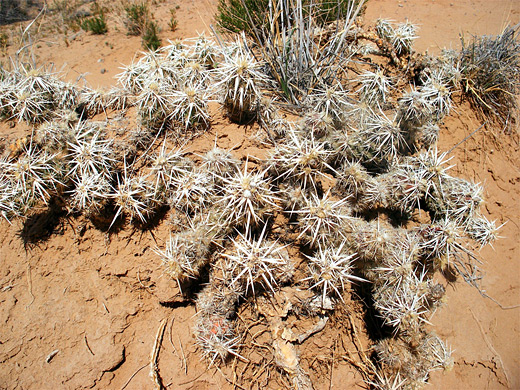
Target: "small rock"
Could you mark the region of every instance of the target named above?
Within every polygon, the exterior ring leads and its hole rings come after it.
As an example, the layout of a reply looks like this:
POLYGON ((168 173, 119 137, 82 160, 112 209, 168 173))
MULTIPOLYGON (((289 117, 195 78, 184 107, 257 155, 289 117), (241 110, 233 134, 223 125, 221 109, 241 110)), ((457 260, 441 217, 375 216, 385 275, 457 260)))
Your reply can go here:
POLYGON ((108 71, 104 68, 102 68, 100 72, 102 73, 100 74, 104 74, 108 71))

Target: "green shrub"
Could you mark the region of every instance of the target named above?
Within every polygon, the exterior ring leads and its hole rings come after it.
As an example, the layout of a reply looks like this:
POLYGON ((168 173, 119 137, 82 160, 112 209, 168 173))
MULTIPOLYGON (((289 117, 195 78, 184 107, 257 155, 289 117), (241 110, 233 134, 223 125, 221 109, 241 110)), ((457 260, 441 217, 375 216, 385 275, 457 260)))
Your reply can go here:
POLYGON ((142 36, 142 44, 145 49, 156 51, 161 45, 161 41, 158 35, 159 29, 156 22, 152 21, 147 23, 146 28, 142 36))
POLYGON ((177 29, 178 23, 177 19, 176 18, 176 10, 177 9, 173 8, 171 9, 170 10, 170 21, 169 19, 168 25, 171 31, 175 31, 177 29))
POLYGON ((366 0, 339 0, 331 6, 324 0, 317 2, 310 0, 303 0, 302 3, 279 0, 220 0, 217 20, 221 28, 231 31, 243 31, 252 38, 262 59, 267 65, 267 73, 278 83, 283 98, 295 105, 302 105, 309 94, 325 89, 336 81, 338 75, 342 73, 348 59, 343 54, 348 44, 346 32, 351 28, 356 18, 363 10, 366 0), (337 31, 328 39, 322 39, 320 33, 323 23, 335 13, 333 20, 338 20, 337 31))
POLYGON ((108 30, 105 18, 105 13, 103 8, 99 6, 95 1, 91 8, 93 15, 91 18, 84 19, 80 24, 81 28, 86 31, 91 31, 93 34, 100 35, 107 33, 108 30))
POLYGON ((150 20, 148 7, 146 3, 137 3, 128 5, 124 7, 126 15, 125 24, 129 35, 136 35, 134 36, 142 35, 148 28, 147 24, 149 19, 150 20))
MULTIPOLYGON (((235 33, 243 31, 250 36, 254 36, 256 28, 261 30, 266 27, 269 13, 269 6, 270 0, 219 0, 218 8, 216 18, 218 25, 223 29, 235 33)), ((360 0, 302 0, 302 11, 304 16, 311 14, 317 25, 323 25, 344 17, 348 14, 348 10, 357 6, 360 0)), ((291 4, 288 8, 295 7, 291 4)))
POLYGON ((9 47, 9 37, 6 33, 2 32, 1 34, 0 32, 0 49, 5 49, 8 45, 9 47))
POLYGON ((107 33, 108 30, 103 11, 100 14, 84 20, 81 24, 81 28, 86 31, 91 31, 93 34, 100 35, 107 33))
POLYGON ((253 31, 254 27, 262 26, 266 19, 265 16, 267 12, 269 0, 219 0, 218 8, 216 18, 218 25, 223 29, 237 33, 243 31, 249 35, 253 35, 253 31))

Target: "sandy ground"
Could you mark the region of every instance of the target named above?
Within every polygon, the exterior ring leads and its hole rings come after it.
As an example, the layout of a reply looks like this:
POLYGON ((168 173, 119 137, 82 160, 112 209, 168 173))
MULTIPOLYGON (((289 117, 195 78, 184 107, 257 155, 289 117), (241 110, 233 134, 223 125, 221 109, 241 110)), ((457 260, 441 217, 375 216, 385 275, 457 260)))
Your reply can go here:
MULTIPOLYGON (((82 220, 64 216, 58 219, 39 218, 32 229, 45 229, 52 233, 43 240, 34 240, 34 231, 24 229, 21 223, 0 223, 0 389, 74 389, 85 388, 108 389, 153 389, 149 373, 150 356, 161 320, 168 320, 159 358, 160 374, 167 389, 231 389, 236 374, 244 374, 238 384, 245 388, 284 388, 286 384, 277 370, 257 369, 243 363, 230 364, 220 372, 201 361, 192 336, 195 308, 193 302, 176 301, 177 285, 166 278, 153 248, 164 243, 168 236, 168 219, 161 221, 153 231, 135 229, 129 223, 110 236, 82 220)), ((454 350, 455 366, 451 372, 433 372, 429 389, 520 389, 520 257, 518 239, 520 235, 520 158, 517 134, 510 137, 488 128, 480 132, 452 151, 454 167, 451 174, 484 183, 487 202, 483 210, 489 218, 505 225, 500 233, 503 238, 480 252, 485 274, 483 286, 488 295, 500 303, 501 307, 461 281, 449 285, 447 290, 448 304, 433 316, 434 329, 454 350)), ((520 7, 515 1, 369 0, 365 18, 368 24, 381 17, 400 21, 409 20, 420 25, 420 37, 415 46, 418 51, 437 52, 441 46, 459 48, 459 34, 497 34, 507 22, 520 22, 520 7)), ((129 64, 141 48, 139 39, 112 28, 106 36, 95 36, 83 33, 38 42, 38 60, 65 70, 67 79, 74 80, 81 75, 93 87, 108 87, 122 64, 129 64)), ((358 302, 346 301, 346 309, 353 312, 351 323, 344 322, 341 311, 334 315, 324 330, 304 343, 300 350, 303 366, 308 370, 316 389, 337 389, 364 388, 359 372, 342 357, 355 349, 352 336, 355 326, 362 347, 368 348, 369 342, 358 302)), ((209 29, 216 6, 215 0, 162 1, 153 12, 163 28, 162 40, 191 37, 209 29), (171 32, 167 27, 169 9, 177 5, 178 30, 171 32)), ((252 154, 262 157, 266 151, 252 138, 257 128, 232 125, 215 110, 211 131, 189 145, 190 151, 200 153, 209 149, 215 140, 221 148, 235 147, 233 153, 238 157, 252 154)), ((466 103, 461 102, 443 124, 439 145, 441 151, 449 150, 481 124, 466 103)), ((259 366, 268 361, 261 350, 247 357, 259 366)), ((1 131, 12 138, 24 132, 20 125, 12 130, 2 126, 1 131)), ((251 319, 250 309, 244 306, 239 313, 242 318, 251 319)), ((262 330, 261 323, 248 329, 251 335, 262 330)))

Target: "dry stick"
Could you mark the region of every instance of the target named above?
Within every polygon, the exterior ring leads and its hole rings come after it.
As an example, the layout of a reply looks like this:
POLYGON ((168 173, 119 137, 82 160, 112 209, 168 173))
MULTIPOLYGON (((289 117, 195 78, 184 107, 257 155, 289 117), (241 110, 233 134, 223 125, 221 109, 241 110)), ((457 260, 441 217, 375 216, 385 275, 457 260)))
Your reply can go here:
POLYGON ((502 310, 509 310, 513 309, 520 308, 520 304, 513 305, 509 306, 505 306, 498 301, 494 298, 490 296, 484 291, 481 292, 481 293, 484 297, 489 299, 499 306, 502 310))
POLYGON ((254 373, 252 378, 251 381, 252 385, 260 377, 271 363, 273 363, 273 360, 275 359, 271 359, 271 360, 265 363, 262 368, 255 373, 254 373))
POLYGON ((332 356, 330 369, 329 382, 329 390, 333 389, 332 388, 332 385, 333 373, 335 353, 337 342, 337 337, 334 341, 334 346, 332 350, 332 356))
MULTIPOLYGON (((21 38, 21 43, 23 43, 24 36, 29 30, 36 21, 47 9, 47 7, 45 3, 44 6, 37 16, 32 20, 22 33, 21 38)), ((15 56, 18 61, 19 57, 20 53, 28 47, 32 46, 33 42, 30 42, 30 43, 22 47, 16 52, 15 56)), ((33 63, 35 62, 33 58, 33 63)))
POLYGON ((134 372, 123 386, 121 389, 122 390, 124 390, 133 378, 142 370, 149 365, 147 364, 144 365, 134 372))
POLYGON ((189 380, 178 384, 178 386, 182 386, 190 383, 193 382, 198 379, 205 374, 206 374, 206 371, 204 371, 197 376, 192 379, 189 380))
POLYGON ((239 388, 243 390, 247 390, 244 387, 236 383, 235 383, 228 378, 227 377, 218 366, 214 366, 220 373, 225 380, 232 385, 239 388))
POLYGON ((359 369, 360 369, 361 373, 367 377, 367 378, 374 374, 373 363, 369 360, 364 352, 365 351, 362 347, 362 345, 358 336, 357 329, 353 322, 350 313, 348 317, 349 318, 349 322, 354 335, 352 338, 353 343, 356 348, 358 356, 361 358, 361 362, 357 362, 350 358, 350 351, 346 350, 348 357, 343 356, 344 359, 348 361, 359 369))
POLYGON ((481 324, 478 320, 474 313, 471 309, 469 309, 474 319, 478 326, 483 338, 491 352, 495 354, 497 356, 500 363, 502 367, 502 369, 505 375, 508 387, 509 389, 510 387, 510 382, 508 374, 502 359, 500 355, 495 349, 492 345, 490 341, 485 333, 483 328, 481 324))
POLYGON ((30 263, 28 261, 27 265, 27 269, 26 274, 28 285, 28 291, 31 297, 32 298, 30 303, 27 306, 26 304, 26 309, 34 302, 35 298, 32 292, 32 279, 30 263))
POLYGON ((52 351, 46 358, 46 360, 45 358, 46 363, 50 363, 50 362, 59 352, 58 348, 57 350, 52 351))
POLYGON ((164 388, 162 381, 159 374, 158 365, 158 357, 167 321, 167 318, 162 320, 162 321, 158 330, 154 344, 151 356, 150 365, 150 374, 149 374, 153 381, 156 389, 163 390, 164 388))
POLYGON ((175 318, 176 317, 172 316, 172 320, 170 324, 169 333, 169 340, 171 344, 175 354, 181 362, 181 366, 182 364, 182 363, 181 359, 173 342, 172 337, 172 332, 173 324, 175 320, 175 318))
POLYGON ((91 349, 88 343, 86 334, 85 332, 84 337, 85 344, 88 350, 93 356, 95 355, 91 349))
MULTIPOLYGON (((153 295, 153 294, 149 287, 144 285, 141 280, 140 277, 140 269, 138 269, 137 274, 138 281, 141 286, 149 293, 153 295)), ((173 325, 173 320, 172 323, 173 325)))
MULTIPOLYGON (((232 369, 233 373, 233 388, 235 388, 238 377, 237 372, 236 374, 236 369, 237 365, 236 364, 237 360, 237 356, 234 356, 233 361, 232 369)), ((246 365, 246 369, 245 367, 244 372, 246 371, 247 367, 246 365)), ((249 365, 250 362, 246 363, 249 365)))
POLYGON ((487 122, 486 120, 484 123, 475 130, 454 146, 445 153, 448 154, 450 153, 461 144, 471 137, 484 126, 487 122))
POLYGON ((183 347, 179 335, 178 337, 177 335, 180 346, 183 362, 185 374, 186 376, 188 371, 187 368, 187 361, 185 356, 183 347))

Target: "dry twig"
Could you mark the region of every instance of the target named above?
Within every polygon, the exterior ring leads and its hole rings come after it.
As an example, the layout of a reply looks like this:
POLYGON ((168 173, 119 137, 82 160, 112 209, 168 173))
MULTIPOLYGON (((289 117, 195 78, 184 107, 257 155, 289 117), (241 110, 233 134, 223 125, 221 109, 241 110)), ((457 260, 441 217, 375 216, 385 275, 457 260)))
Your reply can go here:
POLYGON ((142 370, 149 365, 147 364, 145 364, 133 373, 127 381, 122 387, 121 390, 124 390, 128 385, 133 378, 142 370))
POLYGON ((155 384, 155 388, 160 390, 164 389, 161 378, 159 374, 158 363, 158 358, 161 345, 163 338, 166 325, 168 319, 164 318, 161 323, 157 333, 152 352, 150 362, 150 376, 155 384))

